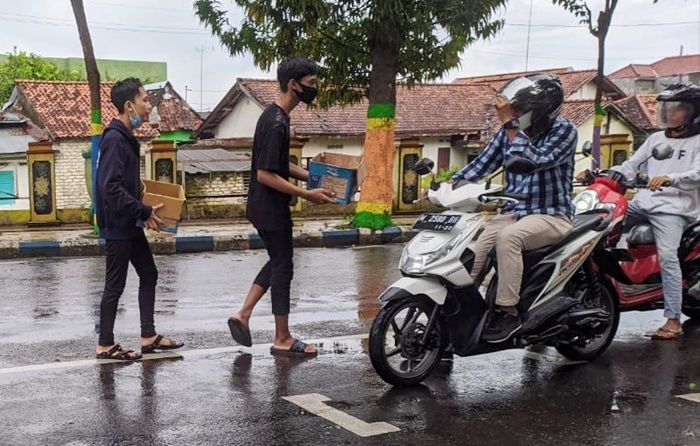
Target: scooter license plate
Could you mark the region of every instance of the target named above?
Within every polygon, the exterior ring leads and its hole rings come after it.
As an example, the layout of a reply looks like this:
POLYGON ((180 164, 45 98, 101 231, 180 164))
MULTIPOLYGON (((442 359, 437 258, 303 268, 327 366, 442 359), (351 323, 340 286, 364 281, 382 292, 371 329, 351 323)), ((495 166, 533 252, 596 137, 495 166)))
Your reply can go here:
POLYGON ((423 214, 419 216, 416 222, 413 226, 414 229, 421 230, 425 230, 443 232, 448 232, 452 230, 462 217, 460 215, 438 214, 429 214, 423 214))

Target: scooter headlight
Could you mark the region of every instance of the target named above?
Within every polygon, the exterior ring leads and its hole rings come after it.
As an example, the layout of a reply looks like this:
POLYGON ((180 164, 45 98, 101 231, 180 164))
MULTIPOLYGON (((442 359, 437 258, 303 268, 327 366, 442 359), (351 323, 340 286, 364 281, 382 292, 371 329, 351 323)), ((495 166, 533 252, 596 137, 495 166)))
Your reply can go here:
POLYGON ((402 272, 413 275, 422 274, 425 268, 439 259, 444 257, 458 245, 462 242, 467 235, 468 231, 463 231, 434 251, 418 255, 413 255, 409 254, 409 249, 404 250, 400 263, 400 268, 402 272))
POLYGON ((592 210, 597 206, 600 201, 598 194, 592 190, 585 190, 574 197, 573 202, 575 214, 580 214, 588 212, 592 210))

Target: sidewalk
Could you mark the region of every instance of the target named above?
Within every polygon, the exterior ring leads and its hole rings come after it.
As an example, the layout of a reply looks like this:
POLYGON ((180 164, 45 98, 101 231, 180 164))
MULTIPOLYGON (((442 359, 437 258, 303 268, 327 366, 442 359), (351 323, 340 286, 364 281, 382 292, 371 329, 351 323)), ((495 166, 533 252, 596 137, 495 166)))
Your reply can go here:
MULTIPOLYGON (((104 251, 104 240, 97 238, 86 224, 77 226, 42 228, 0 228, 0 259, 32 257, 85 256, 103 255, 104 251)), ((234 221, 183 222, 176 235, 146 231, 154 254, 167 254, 258 249, 265 247, 253 227, 245 220, 234 221)), ((406 242, 416 233, 410 228, 417 217, 413 215, 401 215, 392 217, 396 226, 379 231, 347 229, 347 220, 336 218, 314 219, 299 219, 294 222, 294 241, 296 247, 335 247, 406 242)))

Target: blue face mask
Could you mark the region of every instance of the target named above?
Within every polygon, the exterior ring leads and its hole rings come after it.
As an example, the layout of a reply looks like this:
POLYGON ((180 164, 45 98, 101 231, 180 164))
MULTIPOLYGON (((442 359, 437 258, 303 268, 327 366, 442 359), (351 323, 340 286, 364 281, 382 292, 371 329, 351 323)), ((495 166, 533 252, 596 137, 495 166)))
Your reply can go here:
POLYGON ((139 128, 143 123, 143 120, 137 115, 133 116, 130 115, 130 122, 134 130, 135 129, 139 128))

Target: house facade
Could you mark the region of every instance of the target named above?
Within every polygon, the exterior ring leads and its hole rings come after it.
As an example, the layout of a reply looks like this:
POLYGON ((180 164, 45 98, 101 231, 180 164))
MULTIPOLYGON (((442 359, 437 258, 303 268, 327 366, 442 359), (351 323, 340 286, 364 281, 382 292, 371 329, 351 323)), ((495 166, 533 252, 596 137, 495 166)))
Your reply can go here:
MULTIPOLYGON (((46 139, 50 140, 55 154, 55 186, 58 220, 64 223, 88 221, 91 203, 90 190, 90 165, 91 145, 89 84, 85 82, 17 81, 11 99, 4 111, 26 120, 42 131, 46 139)), ((202 123, 201 119, 174 90, 167 81, 158 87, 149 89, 149 96, 154 102, 151 118, 153 122, 146 123, 134 132, 141 145, 141 174, 145 174, 145 155, 149 141, 180 135, 189 139, 192 132, 202 123)), ((110 100, 111 83, 102 83, 101 88, 102 119, 105 127, 118 113, 110 100)), ((26 175, 26 164, 24 168, 19 167, 20 175, 26 175)), ((26 163, 26 148, 23 157, 26 163)), ((27 182, 20 180, 23 185, 27 182)))
MULTIPOLYGON (((397 153, 394 164, 394 209, 413 209, 411 197, 402 195, 408 181, 417 181, 408 171, 412 163, 423 157, 431 158, 436 162, 435 173, 465 165, 481 152, 499 125, 495 121, 493 105, 497 91, 509 80, 529 73, 507 73, 498 75, 459 79, 449 84, 422 84, 409 89, 400 85, 397 91, 396 142, 397 153)), ((299 107, 291 113, 292 140, 292 157, 307 160, 322 152, 334 152, 352 155, 361 155, 363 151, 367 102, 357 104, 333 107, 327 110, 299 107)), ((279 86, 275 80, 239 79, 195 134, 203 141, 231 142, 230 150, 250 151, 257 120, 265 107, 273 102, 279 93, 279 86)), ((605 79, 604 87, 607 116, 602 128, 602 164, 606 166, 623 162, 631 153, 636 135, 645 134, 614 102, 626 96, 611 80, 605 79)), ((563 68, 549 71, 561 78, 566 94, 561 116, 574 122, 579 128, 579 150, 585 141, 592 139, 593 127, 596 70, 577 71, 563 68)), ((576 167, 580 170, 590 167, 590 160, 584 160, 576 167)))

